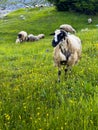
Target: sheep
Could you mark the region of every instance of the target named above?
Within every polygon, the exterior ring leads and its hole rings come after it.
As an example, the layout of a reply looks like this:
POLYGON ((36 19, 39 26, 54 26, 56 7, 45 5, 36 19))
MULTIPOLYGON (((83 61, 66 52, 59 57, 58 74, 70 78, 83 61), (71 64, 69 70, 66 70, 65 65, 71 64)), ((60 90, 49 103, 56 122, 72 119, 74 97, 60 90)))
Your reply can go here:
POLYGON ((23 31, 20 31, 18 34, 16 41, 16 43, 18 43, 25 42, 27 39, 27 32, 23 31))
POLYGON ((46 36, 43 34, 39 34, 38 37, 40 39, 44 38, 46 36))
POLYGON ((36 36, 32 34, 29 34, 27 40, 28 41, 35 42, 33 41, 38 41, 40 39, 44 38, 46 36, 44 34, 40 34, 36 36))
POLYGON ((25 20, 25 16, 24 15, 20 15, 20 18, 23 20, 25 20))
POLYGON ((88 18, 88 23, 91 24, 92 23, 92 19, 90 18, 88 18))
POLYGON ((60 24, 60 29, 67 31, 65 32, 76 33, 76 31, 71 25, 67 24, 62 24, 61 26, 60 24))
POLYGON ((37 8, 40 6, 37 4, 35 5, 33 6, 37 8))
POLYGON ((27 41, 34 42, 34 41, 38 41, 39 39, 39 37, 37 36, 32 35, 34 34, 29 34, 27 38, 27 41))
POLYGON ((39 5, 37 4, 33 6, 36 8, 41 8, 45 6, 42 4, 39 5))
POLYGON ((50 34, 55 36, 54 37, 52 41, 52 46, 54 47, 54 51, 53 56, 55 66, 58 67, 58 80, 60 83, 61 67, 63 65, 66 73, 69 69, 71 69, 77 62, 78 64, 78 62, 81 57, 82 47, 80 38, 72 34, 69 34, 63 30, 57 29, 55 32, 55 33, 50 34))

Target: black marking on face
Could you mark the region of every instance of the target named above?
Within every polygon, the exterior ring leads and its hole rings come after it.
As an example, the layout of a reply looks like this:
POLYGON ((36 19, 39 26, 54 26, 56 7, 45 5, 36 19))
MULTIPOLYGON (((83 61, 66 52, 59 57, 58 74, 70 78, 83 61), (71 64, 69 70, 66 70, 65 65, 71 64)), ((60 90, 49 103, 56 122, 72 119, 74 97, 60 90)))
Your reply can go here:
POLYGON ((22 36, 22 34, 18 34, 18 37, 21 38, 22 36))
POLYGON ((67 34, 65 31, 61 30, 56 30, 54 35, 54 39, 52 41, 52 46, 55 47, 59 44, 58 43, 64 39, 66 39, 64 38, 68 35, 67 34))

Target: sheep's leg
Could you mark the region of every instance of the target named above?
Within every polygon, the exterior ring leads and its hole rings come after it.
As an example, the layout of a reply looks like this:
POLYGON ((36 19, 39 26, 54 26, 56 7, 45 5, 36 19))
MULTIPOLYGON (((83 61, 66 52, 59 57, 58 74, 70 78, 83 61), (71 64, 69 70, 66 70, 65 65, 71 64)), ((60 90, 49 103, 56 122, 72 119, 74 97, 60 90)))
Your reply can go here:
POLYGON ((69 68, 68 67, 67 65, 65 69, 65 65, 64 67, 65 75, 67 73, 69 68))
POLYGON ((68 69, 69 68, 65 68, 65 73, 67 73, 68 69))
POLYGON ((58 82, 60 82, 61 70, 62 69, 58 69, 58 82))
POLYGON ((71 71, 71 66, 66 66, 65 70, 65 74, 69 71, 71 71))

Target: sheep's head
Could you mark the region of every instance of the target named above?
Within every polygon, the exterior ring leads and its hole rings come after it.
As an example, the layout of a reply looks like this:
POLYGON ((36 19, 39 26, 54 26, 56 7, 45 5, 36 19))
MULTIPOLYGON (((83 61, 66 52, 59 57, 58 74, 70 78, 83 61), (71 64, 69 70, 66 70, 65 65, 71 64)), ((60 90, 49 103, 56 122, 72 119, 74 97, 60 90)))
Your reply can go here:
POLYGON ((19 39, 22 38, 22 34, 18 34, 18 37, 19 39))
POLYGON ((52 41, 52 46, 55 47, 64 39, 65 39, 66 35, 67 37, 67 32, 66 32, 62 30, 57 30, 53 33, 49 35, 54 35, 54 37, 52 41))

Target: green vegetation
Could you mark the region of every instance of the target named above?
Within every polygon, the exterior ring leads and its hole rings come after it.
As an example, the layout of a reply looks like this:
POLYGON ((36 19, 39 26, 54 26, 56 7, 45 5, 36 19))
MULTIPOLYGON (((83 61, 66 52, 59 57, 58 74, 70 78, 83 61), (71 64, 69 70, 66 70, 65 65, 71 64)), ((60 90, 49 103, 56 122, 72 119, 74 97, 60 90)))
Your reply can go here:
POLYGON ((0 21, 0 130, 98 130, 98 29, 95 25, 97 24, 98 20, 98 16, 91 16, 93 20, 93 24, 88 24, 87 21, 88 16, 65 12, 58 12, 53 8, 33 9, 21 9, 11 13, 0 21), (83 47, 82 58, 77 65, 73 67, 72 71, 65 76, 62 72, 62 74, 60 83, 57 82, 57 69, 53 65, 53 59, 52 57, 53 53, 53 49, 51 43, 52 37, 48 35, 51 33, 63 23, 67 23, 72 25, 77 31, 77 35, 81 38, 83 47), (26 30, 29 34, 31 33, 36 34, 43 33, 47 36, 43 39, 39 41, 31 43, 15 44, 17 33, 22 30, 26 30), (20 19, 20 15, 25 15, 25 20, 20 19), (89 31, 81 32, 81 29, 85 29, 87 27, 89 31))
POLYGON ((90 15, 91 14, 98 14, 98 0, 47 0, 52 3, 56 6, 57 10, 62 11, 73 11, 83 13, 90 15))

